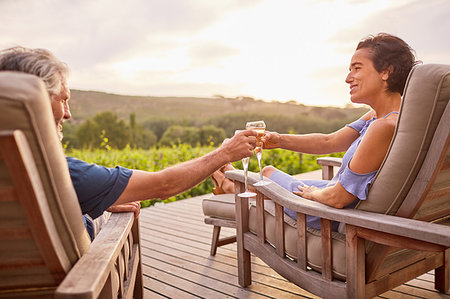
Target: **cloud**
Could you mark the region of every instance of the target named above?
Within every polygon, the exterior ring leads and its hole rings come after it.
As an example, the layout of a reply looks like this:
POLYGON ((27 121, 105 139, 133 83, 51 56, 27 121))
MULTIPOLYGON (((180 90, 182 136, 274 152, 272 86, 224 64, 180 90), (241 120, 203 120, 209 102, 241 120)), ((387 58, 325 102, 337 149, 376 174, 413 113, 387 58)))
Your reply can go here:
POLYGON ((163 51, 183 42, 190 37, 219 21, 225 15, 252 3, 251 1, 226 0, 215 2, 210 1, 158 0, 130 0, 126 1, 116 0, 79 0, 75 1, 67 0, 58 1, 54 0, 32 1, 20 0, 0 1, 0 37, 2 49, 8 45, 21 44, 32 47, 46 47, 50 49, 73 67, 85 67, 99 62, 103 63, 123 58, 132 54, 145 52, 149 53, 163 51))
POLYGON ((212 64, 218 64, 227 58, 234 55, 239 53, 239 50, 228 46, 218 42, 201 42, 197 43, 190 47, 188 53, 192 61, 191 63, 192 67, 199 67, 212 64))
POLYGON ((450 63, 450 41, 447 37, 450 26, 450 0, 384 0, 310 0, 306 1, 250 0, 94 0, 0 0, 0 49, 17 44, 25 46, 48 48, 72 68, 71 87, 133 94, 186 95, 205 96, 220 93, 229 96, 244 94, 260 98, 282 99, 303 98, 315 104, 324 95, 329 103, 348 98, 348 86, 344 83, 349 61, 358 41, 366 35, 383 31, 395 34, 404 39, 417 51, 418 58, 426 62, 450 63))
POLYGON ((415 1, 404 1, 403 4, 388 8, 374 14, 370 14, 357 26, 340 31, 333 36, 329 41, 335 43, 344 51, 348 51, 351 45, 356 46, 356 42, 368 35, 383 32, 394 34, 405 40, 412 48, 416 50, 418 57, 428 63, 432 60, 440 60, 441 63, 449 63, 450 40, 448 37, 448 28, 450 28, 450 18, 447 16, 450 11, 450 1, 446 0, 429 0, 425 1, 417 0, 415 1))

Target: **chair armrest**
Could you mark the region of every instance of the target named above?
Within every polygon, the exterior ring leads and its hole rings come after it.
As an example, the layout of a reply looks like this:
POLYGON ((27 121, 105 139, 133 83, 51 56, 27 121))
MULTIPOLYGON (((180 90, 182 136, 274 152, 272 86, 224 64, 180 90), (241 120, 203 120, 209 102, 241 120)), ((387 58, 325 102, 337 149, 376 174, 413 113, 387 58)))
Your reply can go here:
MULTIPOLYGON (((119 291, 123 292, 123 288, 136 279, 136 270, 140 264, 140 251, 138 238, 133 238, 133 224, 138 226, 138 219, 134 219, 134 214, 130 212, 128 213, 113 213, 108 221, 94 240, 87 251, 73 267, 57 289, 55 295, 56 298, 97 298, 102 292, 105 286, 111 288, 105 292, 114 292, 112 280, 117 267, 125 267, 124 271, 119 271, 119 291)), ((114 298, 118 294, 112 294, 114 298)))
MULTIPOLYGON (((442 225, 394 216, 387 215, 352 209, 338 209, 316 202, 302 198, 290 192, 274 182, 271 184, 264 186, 253 187, 259 192, 272 200, 277 204, 295 211, 301 213, 335 221, 378 232, 434 244, 448 248, 450 245, 450 227, 442 225)), ((241 183, 245 181, 243 171, 237 170, 225 172, 226 177, 241 183)), ((253 184, 258 181, 258 175, 249 171, 249 183, 253 184)), ((240 198, 236 197, 237 201, 240 198)))
POLYGON ((322 179, 325 180, 331 180, 334 176, 334 167, 340 167, 342 164, 342 158, 330 157, 321 157, 317 159, 317 164, 321 165, 322 167, 322 179))

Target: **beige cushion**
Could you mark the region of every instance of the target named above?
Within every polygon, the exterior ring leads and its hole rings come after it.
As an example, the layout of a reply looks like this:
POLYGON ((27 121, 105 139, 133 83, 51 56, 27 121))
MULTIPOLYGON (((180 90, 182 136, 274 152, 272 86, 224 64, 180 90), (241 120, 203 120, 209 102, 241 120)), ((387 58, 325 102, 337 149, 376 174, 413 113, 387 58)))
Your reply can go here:
MULTIPOLYGON (((346 275, 346 258, 345 235, 336 232, 332 232, 332 238, 333 274, 335 278, 344 280, 346 275)), ((315 230, 307 227, 307 253, 308 265, 313 269, 320 272, 322 267, 322 263, 321 234, 320 230, 315 230)), ((285 214, 284 216, 285 242, 285 249, 287 254, 294 259, 297 259, 297 236, 296 221, 285 214)), ((264 200, 265 220, 265 227, 266 239, 273 244, 275 243, 275 211, 274 202, 270 200, 264 200)), ((257 222, 256 207, 254 203, 250 204, 249 217, 249 230, 253 233, 257 234, 257 222)))
POLYGON ((380 213, 395 214, 410 188, 419 171, 431 142, 435 130, 442 114, 450 98, 450 65, 429 64, 416 66, 410 73, 406 87, 394 139, 391 143, 388 153, 369 191, 367 200, 361 201, 357 207, 358 209, 380 213))
POLYGON ((203 200, 202 205, 204 215, 209 217, 220 218, 230 220, 235 220, 235 194, 221 194, 219 195, 214 195, 210 198, 203 200))
POLYGON ((35 76, 16 72, 0 72, 0 130, 13 130, 18 129, 24 132, 33 154, 39 173, 54 222, 69 260, 73 265, 89 247, 90 240, 82 220, 82 216, 76 194, 71 181, 66 160, 60 143, 57 136, 55 123, 50 104, 50 100, 43 82, 35 76))

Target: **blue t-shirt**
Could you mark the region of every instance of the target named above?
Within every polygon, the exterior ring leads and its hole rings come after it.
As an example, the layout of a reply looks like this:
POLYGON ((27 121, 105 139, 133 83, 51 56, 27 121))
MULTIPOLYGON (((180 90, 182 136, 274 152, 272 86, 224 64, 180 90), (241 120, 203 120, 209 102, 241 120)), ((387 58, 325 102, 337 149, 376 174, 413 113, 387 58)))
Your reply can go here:
MULTIPOLYGON (((70 157, 66 157, 69 168, 70 175, 78 198, 81 209, 83 214, 87 214, 94 219, 102 215, 104 211, 117 201, 127 185, 132 174, 132 170, 118 166, 114 168, 109 168, 89 163, 70 157)), ((85 217, 84 221, 87 229, 93 240, 93 224, 85 217)))

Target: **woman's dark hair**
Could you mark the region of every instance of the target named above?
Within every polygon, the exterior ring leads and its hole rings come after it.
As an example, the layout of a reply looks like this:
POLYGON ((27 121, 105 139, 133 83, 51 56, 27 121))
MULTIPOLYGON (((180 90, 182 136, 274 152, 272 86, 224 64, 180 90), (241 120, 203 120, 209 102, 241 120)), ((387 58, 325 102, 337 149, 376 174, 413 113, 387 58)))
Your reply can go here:
POLYGON ((372 56, 372 61, 376 70, 380 72, 387 70, 391 71, 390 72, 387 82, 389 91, 403 94, 403 90, 409 73, 414 65, 419 63, 415 58, 414 50, 405 42, 401 39, 395 36, 385 33, 380 33, 374 36, 369 36, 358 43, 356 50, 364 48, 370 49, 372 56))

